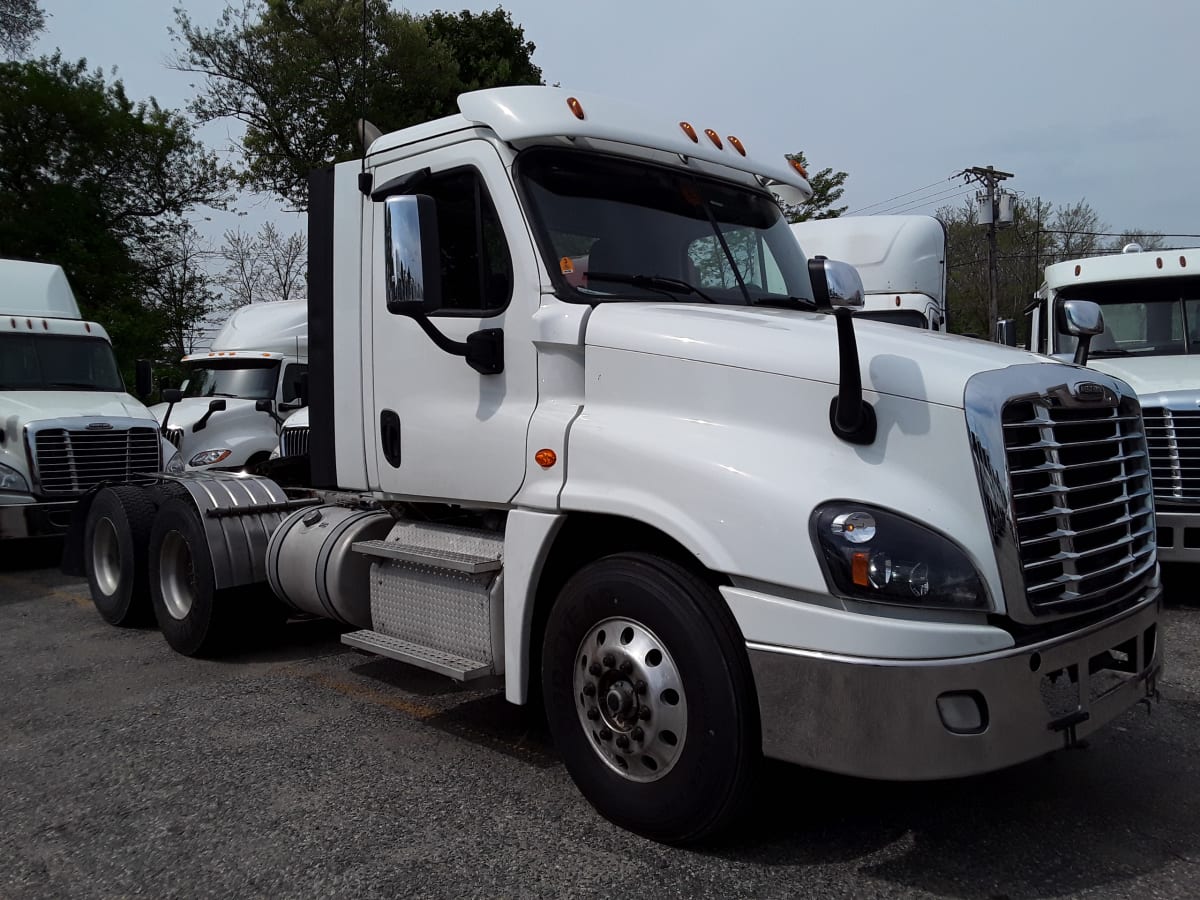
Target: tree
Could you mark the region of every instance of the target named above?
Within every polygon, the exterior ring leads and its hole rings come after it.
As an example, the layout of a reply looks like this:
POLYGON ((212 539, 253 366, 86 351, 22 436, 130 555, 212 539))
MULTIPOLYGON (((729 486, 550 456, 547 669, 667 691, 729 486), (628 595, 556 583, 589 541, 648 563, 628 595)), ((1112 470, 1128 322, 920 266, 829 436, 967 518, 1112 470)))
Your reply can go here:
POLYGON ((156 249, 148 263, 153 275, 147 290, 147 304, 156 315, 162 330, 162 348, 171 363, 199 349, 206 319, 216 307, 217 295, 213 288, 204 262, 210 254, 192 225, 183 219, 174 219, 162 224, 156 249))
POLYGON ((201 123, 230 117, 244 123, 242 185, 277 194, 296 210, 307 207, 307 173, 316 166, 362 156, 356 124, 363 117, 387 131, 457 112, 456 97, 461 90, 510 84, 540 83, 541 71, 529 60, 534 48, 502 9, 477 15, 437 13, 425 20, 390 8, 386 0, 246 0, 240 8, 228 6, 215 26, 207 28, 194 24, 182 9, 176 9, 177 27, 172 33, 180 47, 171 65, 204 76, 204 84, 189 108, 201 123))
POLYGON ((10 58, 21 57, 27 52, 35 36, 45 28, 45 15, 39 5, 38 0, 0 0, 0 54, 10 58))
POLYGON ((0 64, 0 255, 62 264, 86 315, 107 327, 125 367, 137 356, 155 356, 160 349, 162 322, 153 305, 142 301, 155 282, 164 223, 177 220, 198 204, 223 205, 229 176, 194 138, 190 125, 175 112, 161 109, 153 99, 136 103, 128 98, 120 81, 106 82, 101 72, 88 72, 86 61, 64 62, 59 55, 34 61, 0 64))
POLYGON ((220 255, 226 260, 226 268, 220 280, 225 294, 225 307, 236 308, 252 302, 293 300, 305 298, 306 292, 307 238, 299 233, 284 235, 271 223, 267 223, 257 236, 248 234, 239 229, 226 231, 220 255))
MULTIPOLYGON (((808 181, 813 191, 812 198, 801 204, 787 204, 783 206, 784 215, 790 223, 819 219, 836 218, 846 212, 847 206, 834 207, 844 193, 844 185, 848 177, 848 173, 841 171, 835 172, 829 167, 809 175, 808 181)), ((802 151, 787 155, 788 160, 797 160, 807 171, 809 167, 805 155, 802 151)))

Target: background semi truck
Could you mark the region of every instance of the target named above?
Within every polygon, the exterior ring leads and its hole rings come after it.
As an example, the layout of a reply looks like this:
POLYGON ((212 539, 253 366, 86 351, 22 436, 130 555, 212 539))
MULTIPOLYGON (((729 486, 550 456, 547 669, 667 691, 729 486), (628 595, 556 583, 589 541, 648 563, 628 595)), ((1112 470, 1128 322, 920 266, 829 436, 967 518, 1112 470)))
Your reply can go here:
POLYGON ((881 215, 814 220, 792 224, 791 229, 808 257, 820 255, 850 263, 856 268, 864 284, 867 300, 857 316, 939 331, 947 331, 946 282, 946 234, 943 224, 934 217, 915 215, 881 215))
POLYGON ((74 501, 98 484, 134 482, 160 470, 174 452, 170 447, 165 458, 155 421, 146 407, 126 392, 108 335, 100 324, 83 320, 67 279, 60 266, 5 258, 0 261, 0 539, 60 535, 66 531, 74 501))
MULTIPOLYGON (((315 172, 310 183, 308 478, 188 473, 144 490, 99 490, 68 541, 67 570, 88 571, 96 604, 109 603, 93 536, 106 519, 129 537, 116 569, 137 613, 151 608, 168 644, 186 655, 215 654, 288 608, 343 623, 345 644, 467 682, 498 683, 511 703, 540 702, 572 779, 605 817, 663 842, 695 841, 728 823, 744 805, 763 756, 875 779, 930 779, 981 773, 1073 745, 1155 690, 1160 596, 1145 442, 1133 392, 1118 379, 1021 351, 853 317, 863 302, 862 280, 845 263, 806 259, 772 194, 800 201, 811 191, 797 165, 705 123, 537 86, 462 94, 458 114, 378 138, 364 158, 315 172), (569 277, 585 256, 587 280, 569 277)), ((1070 304, 1066 322, 1086 339, 1095 306, 1070 304)))
POLYGON ((1133 387, 1142 406, 1154 488, 1159 559, 1170 562, 1200 562, 1200 271, 1200 249, 1144 251, 1132 244, 1121 254, 1062 262, 1045 268, 1045 280, 1029 307, 1031 348, 1066 359, 1077 358, 1077 342, 1057 327, 1066 301, 1082 299, 1101 305, 1106 329, 1094 338, 1083 361, 1093 369, 1121 378, 1133 387))
POLYGON ((308 359, 307 307, 306 300, 253 303, 233 311, 206 351, 185 356, 181 362, 187 371, 177 403, 160 403, 151 409, 158 420, 166 423, 165 436, 179 450, 186 467, 193 469, 246 469, 267 459, 278 443, 279 429, 289 414, 302 406, 308 359))

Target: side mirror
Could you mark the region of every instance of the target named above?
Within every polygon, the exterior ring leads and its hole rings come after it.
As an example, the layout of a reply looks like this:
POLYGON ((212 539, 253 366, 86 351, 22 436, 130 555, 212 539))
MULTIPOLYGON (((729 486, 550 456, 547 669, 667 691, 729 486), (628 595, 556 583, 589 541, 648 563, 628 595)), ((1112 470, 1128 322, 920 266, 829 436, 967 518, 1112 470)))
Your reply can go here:
POLYGON ((227 407, 227 403, 225 399, 221 398, 217 398, 210 401, 208 409, 204 415, 193 425, 192 430, 195 433, 206 428, 208 419, 216 412, 224 411, 227 407))
POLYGON ((261 412, 272 412, 272 402, 267 399, 261 399, 256 401, 255 406, 255 410, 261 412))
POLYGON ((847 263, 828 259, 822 256, 817 256, 808 260, 808 269, 814 292, 814 300, 819 308, 862 308, 865 304, 865 291, 860 275, 854 267, 847 263))
MULTIPOLYGON (((255 406, 255 410, 259 412, 266 412, 276 422, 277 426, 282 427, 284 420, 276 413, 274 403, 268 399, 261 399, 256 401, 255 406)), ((288 408, 285 404, 281 403, 279 408, 283 409, 288 408)))
POLYGON ((170 404, 175 404, 181 402, 183 395, 181 389, 170 388, 166 388, 161 391, 161 398, 163 402, 170 404))
POLYGON ((295 399, 286 401, 280 401, 278 405, 278 410, 292 411, 300 408, 305 405, 299 397, 295 399))
POLYGON ((436 311, 441 305, 441 272, 436 205, 431 197, 424 195, 401 195, 384 198, 385 283, 388 312, 398 315, 419 316, 436 311))
POLYGON ((211 400, 208 408, 210 412, 224 411, 227 407, 227 403, 225 399, 221 398, 211 400))
POLYGON ((153 389, 153 371, 151 361, 144 359, 138 359, 135 364, 135 391, 138 397, 142 399, 149 397, 153 389))
POLYGON ((309 403, 309 385, 307 371, 298 378, 297 386, 298 400, 301 407, 306 407, 309 403))
POLYGON ((994 342, 1013 347, 1017 346, 1017 333, 1015 320, 1011 319, 998 319, 995 325, 994 336, 994 342))
POLYGON ((829 415, 831 430, 841 439, 853 444, 868 445, 874 442, 877 432, 877 418, 871 405, 864 400, 852 309, 865 305, 865 292, 859 273, 849 264, 816 256, 807 261, 817 307, 831 309, 836 320, 839 355, 839 375, 838 394, 831 402, 829 415))
POLYGON ((1077 343, 1073 362, 1078 365, 1086 365, 1092 337, 1104 332, 1105 328, 1102 310, 1098 304, 1083 300, 1067 300, 1059 303, 1056 309, 1056 326, 1059 332, 1076 337, 1077 343))

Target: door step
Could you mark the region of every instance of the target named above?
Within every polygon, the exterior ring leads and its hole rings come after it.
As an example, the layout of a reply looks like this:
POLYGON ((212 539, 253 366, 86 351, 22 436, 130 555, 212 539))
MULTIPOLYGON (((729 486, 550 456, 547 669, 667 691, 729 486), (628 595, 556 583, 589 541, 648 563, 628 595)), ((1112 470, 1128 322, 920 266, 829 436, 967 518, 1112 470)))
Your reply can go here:
POLYGON ((502 570, 502 561, 494 556, 458 551, 441 547, 420 546, 391 540, 356 541, 352 546, 354 552, 434 568, 470 574, 477 574, 502 570))
POLYGON ((346 645, 410 664, 463 682, 485 677, 491 674, 491 664, 463 657, 370 630, 361 630, 342 634, 341 641, 346 645))

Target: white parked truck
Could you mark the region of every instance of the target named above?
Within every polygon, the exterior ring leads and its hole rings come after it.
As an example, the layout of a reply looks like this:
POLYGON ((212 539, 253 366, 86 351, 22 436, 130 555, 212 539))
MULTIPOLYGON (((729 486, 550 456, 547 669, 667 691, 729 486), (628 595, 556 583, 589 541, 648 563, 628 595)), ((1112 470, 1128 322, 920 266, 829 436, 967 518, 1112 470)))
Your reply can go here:
POLYGON ((237 309, 229 317, 206 351, 185 356, 182 362, 188 374, 177 395, 167 395, 176 402, 161 403, 152 408, 170 442, 178 449, 188 469, 247 469, 267 459, 278 442, 280 427, 288 414, 302 406, 308 359, 307 304, 304 300, 253 303, 237 309))
POLYGON ((1121 254, 1062 262, 1045 268, 1045 280, 1029 307, 1031 348, 1066 359, 1077 357, 1077 339, 1059 329, 1064 304, 1072 299, 1098 303, 1103 312, 1105 331, 1092 339, 1089 351, 1077 359, 1091 368, 1121 379, 1133 387, 1142 407, 1149 450, 1149 465, 1154 486, 1159 560, 1174 562, 1200 562, 1200 255, 1200 249, 1142 251, 1134 244, 1121 254))
POLYGON ((856 316, 939 331, 947 331, 946 284, 946 234, 943 224, 935 217, 918 215, 882 215, 814 220, 793 224, 791 228, 808 257, 823 256, 849 263, 855 267, 861 276, 866 294, 865 304, 856 316))
POLYGON ((67 278, 60 266, 5 258, 0 261, 0 539, 61 535, 66 532, 75 500, 98 484, 136 481, 163 469, 163 450, 154 419, 144 405, 127 393, 107 334, 101 325, 83 320, 67 278))
MULTIPOLYGON (((851 317, 864 298, 857 274, 845 263, 806 260, 771 193, 808 196, 807 179, 783 157, 702 124, 548 87, 512 87, 461 95, 458 114, 378 138, 363 159, 313 173, 309 203, 310 479, 288 487, 268 477, 194 472, 141 492, 131 516, 113 491, 98 491, 77 532, 73 565, 112 572, 87 539, 96 521, 117 520, 149 548, 144 564, 131 552, 114 567, 180 653, 215 653, 281 603, 346 624, 345 644, 463 680, 496 679, 513 704, 538 699, 571 777, 604 816, 663 842, 693 841, 724 825, 742 806, 762 756, 875 779, 936 779, 989 771, 1074 744, 1156 690, 1160 596, 1149 480, 1136 398, 1121 380, 1022 351, 851 317)), ((104 580, 91 578, 96 603, 105 603, 104 580)))

